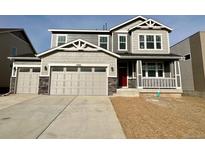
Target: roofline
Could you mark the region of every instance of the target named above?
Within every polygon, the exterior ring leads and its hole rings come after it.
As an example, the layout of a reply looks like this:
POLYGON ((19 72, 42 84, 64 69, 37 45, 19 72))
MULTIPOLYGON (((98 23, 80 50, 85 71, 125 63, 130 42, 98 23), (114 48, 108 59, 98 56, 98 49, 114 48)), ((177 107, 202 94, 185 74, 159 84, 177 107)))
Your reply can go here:
POLYGON ((124 25, 135 20, 139 18, 146 20, 147 20, 147 18, 140 16, 136 16, 138 17, 135 17, 120 24, 119 24, 109 30, 111 31, 124 25))
POLYGON ((142 24, 144 24, 146 22, 151 20, 151 21, 155 22, 160 25, 161 25, 165 28, 166 28, 170 33, 173 29, 157 21, 153 19, 150 18, 145 21, 141 23, 140 23, 137 25, 129 29, 129 31, 134 29, 141 25, 142 24))
POLYGON ((200 35, 201 32, 205 32, 205 31, 198 31, 192 34, 187 37, 186 37, 180 41, 169 47, 171 48, 186 40, 190 38, 199 33, 200 35))
POLYGON ((79 41, 85 42, 87 44, 97 48, 97 49, 105 52, 109 54, 119 58, 120 56, 117 54, 105 49, 93 44, 81 39, 76 39, 76 40, 69 42, 60 46, 58 46, 54 48, 47 50, 41 53, 36 55, 38 57, 40 57, 46 54, 50 53, 63 47, 74 43, 74 42, 79 41))
MULTIPOLYGON (((19 31, 22 31, 25 35, 28 40, 28 44, 29 43, 31 47, 34 52, 34 54, 38 54, 37 53, 33 45, 26 32, 23 28, 4 28, 7 29, 9 30, 7 31, 1 32, 0 33, 7 33, 19 31), (13 29, 11 30, 8 29, 13 29)), ((24 39, 24 41, 25 41, 25 40, 24 39)))
POLYGON ((111 31, 107 30, 92 30, 80 29, 74 30, 76 29, 48 29, 49 32, 97 32, 104 33, 108 33, 111 31))

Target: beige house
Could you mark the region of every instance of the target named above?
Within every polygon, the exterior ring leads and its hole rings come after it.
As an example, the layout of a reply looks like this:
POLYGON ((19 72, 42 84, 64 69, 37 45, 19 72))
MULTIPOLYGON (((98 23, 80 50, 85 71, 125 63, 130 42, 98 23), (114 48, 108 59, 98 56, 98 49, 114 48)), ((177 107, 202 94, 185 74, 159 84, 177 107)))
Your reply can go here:
POLYGON ((142 16, 138 16, 107 30, 93 30, 49 29, 51 33, 51 48, 39 54, 35 57, 10 57, 13 62, 13 66, 11 78, 11 92, 16 93, 32 93, 56 95, 113 95, 125 92, 136 95, 146 93, 155 93, 160 90, 162 93, 181 94, 181 75, 179 63, 180 56, 170 53, 169 38, 169 33, 173 30, 167 26, 152 19, 148 19, 142 16))
POLYGON ((23 29, 15 28, 16 29, 10 28, 0 28, 0 70, 1 74, 0 79, 0 93, 5 93, 9 91, 10 79, 12 67, 12 63, 8 58, 8 57, 25 56, 33 56, 37 53, 36 52, 31 43, 28 37, 23 29))

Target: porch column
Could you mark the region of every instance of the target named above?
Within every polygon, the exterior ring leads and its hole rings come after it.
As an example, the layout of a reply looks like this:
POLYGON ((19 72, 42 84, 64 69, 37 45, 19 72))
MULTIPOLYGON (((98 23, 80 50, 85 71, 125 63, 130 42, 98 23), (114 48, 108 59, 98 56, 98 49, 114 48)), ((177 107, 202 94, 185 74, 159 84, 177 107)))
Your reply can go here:
POLYGON ((138 89, 142 89, 143 88, 142 81, 142 61, 141 60, 137 60, 136 63, 136 78, 137 80, 136 84, 137 82, 137 87, 138 89))
POLYGON ((179 60, 175 61, 174 62, 174 66, 175 70, 174 68, 175 72, 175 79, 176 87, 177 89, 181 89, 181 73, 179 60))

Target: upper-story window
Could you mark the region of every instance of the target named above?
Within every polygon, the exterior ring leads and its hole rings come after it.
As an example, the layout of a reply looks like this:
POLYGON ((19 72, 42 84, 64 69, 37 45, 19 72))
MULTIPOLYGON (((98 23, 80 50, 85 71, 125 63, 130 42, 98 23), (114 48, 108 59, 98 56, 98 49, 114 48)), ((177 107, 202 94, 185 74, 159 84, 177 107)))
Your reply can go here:
POLYGON ((147 35, 142 34, 144 35, 139 35, 139 49, 141 50, 148 49, 161 50, 162 48, 162 39, 161 37, 163 36, 159 35, 155 35, 145 34, 147 35))
POLYGON ((59 46, 65 44, 67 41, 67 35, 61 34, 63 35, 59 35, 58 33, 57 38, 57 46, 59 46))
POLYGON ((12 57, 17 56, 17 48, 13 47, 12 49, 11 47, 11 56, 14 56, 12 57))
POLYGON ((118 50, 121 51, 126 51, 127 49, 127 34, 119 34, 118 37, 118 50))
POLYGON ((98 45, 103 48, 108 50, 109 48, 109 36, 107 35, 99 35, 98 40, 98 45))

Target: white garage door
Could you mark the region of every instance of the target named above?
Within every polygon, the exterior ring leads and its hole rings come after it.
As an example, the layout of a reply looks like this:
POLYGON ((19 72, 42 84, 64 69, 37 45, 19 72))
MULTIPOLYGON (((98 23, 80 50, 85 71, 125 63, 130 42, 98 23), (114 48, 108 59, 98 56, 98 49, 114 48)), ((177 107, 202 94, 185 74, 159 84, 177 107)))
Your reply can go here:
POLYGON ((40 68, 19 68, 18 74, 17 87, 17 93, 26 93, 37 94, 38 92, 39 80, 40 68))
POLYGON ((96 95, 107 95, 107 78, 106 67, 54 67, 52 68, 51 79, 51 86, 50 93, 54 95, 85 95, 89 96, 96 95))

